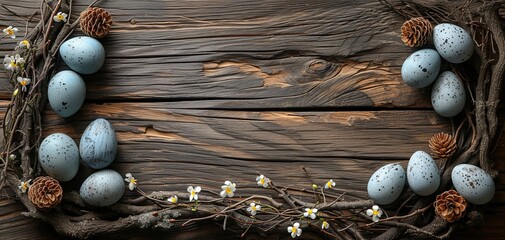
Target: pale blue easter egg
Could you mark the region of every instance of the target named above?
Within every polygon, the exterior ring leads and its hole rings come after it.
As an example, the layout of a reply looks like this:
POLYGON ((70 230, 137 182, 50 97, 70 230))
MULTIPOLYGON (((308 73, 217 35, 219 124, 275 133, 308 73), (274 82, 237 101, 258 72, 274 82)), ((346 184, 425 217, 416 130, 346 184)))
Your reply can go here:
POLYGON ((432 89, 431 97, 432 105, 435 111, 440 115, 444 117, 453 117, 457 115, 464 109, 466 102, 466 95, 465 88, 463 84, 457 75, 450 71, 446 71, 441 73, 435 82, 432 89))
POLYGON ((473 39, 468 32, 464 29, 456 25, 447 23, 443 23, 435 26, 433 30, 433 41, 436 49, 442 58, 452 63, 461 63, 467 61, 472 56, 474 48, 474 43, 473 39))
POLYGON ((451 178, 454 186, 457 192, 469 202, 475 204, 480 205, 485 204, 491 201, 495 194, 495 184, 491 176, 487 172, 480 168, 476 166, 468 164, 460 164, 455 166, 451 174, 451 178))
POLYGON ((423 88, 429 86, 433 82, 434 82, 438 75, 441 67, 441 59, 439 55, 436 50, 430 49, 422 49, 411 54, 404 62, 402 66, 401 72, 402 78, 406 84, 412 87, 417 88, 423 88))
POLYGON ((97 40, 93 38, 85 36, 79 36, 68 40, 63 43, 60 48, 60 55, 66 65, 76 72, 83 74, 91 74, 96 72, 103 66, 105 58, 105 51, 103 45, 97 40))
POLYGON ((105 169, 107 170, 101 170, 92 174, 85 180, 81 186, 80 191, 80 196, 83 201, 90 205, 98 207, 110 206, 120 200, 124 193, 125 189, 124 179, 120 174, 113 170, 105 169))
POLYGON ((410 187, 412 191, 418 195, 423 196, 428 196, 436 192, 439 186, 441 181, 439 168, 435 162, 429 154, 423 151, 416 151, 411 157, 408 163, 407 170, 407 180, 410 187))
POLYGON ((55 133, 48 136, 42 141, 38 154, 40 165, 48 175, 60 181, 69 181, 74 178, 78 171, 79 167, 79 152, 76 144, 72 138, 62 133, 55 133))
POLYGON ((386 205, 394 202, 400 195, 403 190, 406 181, 405 172, 401 165, 397 163, 392 163, 384 166, 375 171, 370 178, 368 183, 367 190, 369 196, 378 204, 386 205))
POLYGON ((116 155, 117 149, 117 138, 113 127, 106 119, 100 118, 90 123, 85 130, 82 135, 79 148, 80 154, 83 161, 86 165, 94 169, 101 169, 106 167, 112 163, 116 155))
POLYGON ((60 116, 64 117, 68 117, 74 114, 79 110, 83 103, 85 99, 86 92, 86 88, 85 84, 83 80, 78 74, 74 72, 69 70, 65 70, 60 72, 53 76, 49 83, 48 88, 48 99, 51 106, 54 111, 60 116))

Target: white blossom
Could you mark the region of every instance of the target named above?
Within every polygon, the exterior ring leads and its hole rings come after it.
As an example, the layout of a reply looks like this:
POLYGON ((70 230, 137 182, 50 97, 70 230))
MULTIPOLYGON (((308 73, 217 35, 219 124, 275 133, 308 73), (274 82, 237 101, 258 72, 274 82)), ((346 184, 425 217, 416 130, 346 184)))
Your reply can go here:
POLYGON ((261 206, 260 205, 256 205, 253 201, 251 204, 250 202, 250 206, 247 209, 248 213, 249 211, 251 215, 254 216, 256 215, 257 211, 260 211, 261 210, 261 206))
POLYGON ((332 179, 330 180, 326 183, 324 187, 325 189, 329 189, 335 186, 336 185, 334 181, 332 179))
POLYGON ((314 219, 316 218, 316 214, 318 211, 318 210, 314 208, 310 209, 312 208, 306 208, 304 213, 303 216, 306 217, 311 217, 309 218, 314 219))
POLYGON ((18 31, 18 29, 11 26, 8 27, 2 30, 6 37, 7 36, 13 39, 16 38, 16 34, 18 31))
POLYGON ((54 21, 57 22, 66 22, 67 20, 67 16, 68 16, 67 14, 62 12, 58 12, 53 18, 54 21))
POLYGON ((378 222, 380 217, 382 216, 383 212, 379 207, 378 205, 374 205, 372 208, 367 210, 366 213, 368 216, 372 216, 372 220, 375 222, 378 222))
POLYGON ((261 175, 256 178, 256 179, 258 186, 263 186, 261 187, 267 188, 270 182, 270 179, 265 177, 264 175, 261 175))
POLYGON ((291 235, 293 239, 294 238, 301 235, 302 233, 302 229, 300 229, 300 224, 297 222, 296 221, 293 225, 293 226, 288 227, 287 230, 291 235))
POLYGON ((201 187, 200 186, 196 186, 194 189, 193 186, 189 186, 187 189, 187 190, 190 194, 189 201, 198 200, 198 194, 201 190, 201 187))
POLYGON ((31 179, 25 182, 21 181, 19 186, 18 187, 21 191, 22 193, 26 193, 30 186, 31 186, 30 181, 31 183, 31 179))
POLYGON ((130 190, 134 190, 137 186, 137 180, 133 177, 131 173, 126 173, 126 179, 125 177, 124 181, 129 183, 128 187, 129 187, 130 190))
POLYGON ((223 186, 221 187, 222 191, 220 193, 221 197, 233 197, 236 190, 236 184, 229 181, 225 181, 223 186))

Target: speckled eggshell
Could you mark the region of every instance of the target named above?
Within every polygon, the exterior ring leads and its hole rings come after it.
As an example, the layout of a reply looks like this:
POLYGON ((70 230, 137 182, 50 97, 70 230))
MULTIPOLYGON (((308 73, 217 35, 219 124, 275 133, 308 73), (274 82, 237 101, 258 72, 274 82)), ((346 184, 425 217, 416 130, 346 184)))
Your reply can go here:
POLYGON ((432 89, 431 98, 432 105, 435 111, 440 115, 444 117, 453 117, 457 115, 464 109, 466 100, 466 93, 463 85, 460 79, 453 72, 449 71, 445 71, 440 74, 438 78, 435 82, 432 89))
POLYGON ((435 162, 429 154, 423 151, 416 151, 411 157, 408 164, 407 169, 407 180, 410 187, 412 191, 418 195, 423 196, 428 196, 434 193, 438 188, 440 184, 440 172, 438 167, 435 162))
POLYGON ((105 119, 99 118, 90 123, 82 134, 79 149, 80 155, 84 163, 88 166, 94 169, 101 169, 106 167, 112 163, 117 153, 117 140, 115 132, 112 125, 105 119))
POLYGON ((74 72, 69 70, 65 70, 60 72, 53 76, 49 83, 48 88, 48 99, 52 109, 61 117, 67 117, 71 116, 77 112, 80 108, 85 100, 86 92, 86 88, 85 84, 83 80, 78 74, 74 72))
POLYGON ((443 23, 435 26, 433 30, 433 39, 435 47, 442 58, 452 63, 461 63, 466 61, 472 56, 474 48, 473 40, 468 32, 462 28, 456 25, 447 23, 443 23))
POLYGON ((422 49, 411 54, 404 62, 402 66, 401 73, 403 81, 408 85, 415 88, 423 88, 429 86, 437 77, 440 70, 441 64, 441 59, 439 55, 436 50, 430 49, 422 49))
POLYGON ((69 67, 76 72, 83 74, 91 74, 97 72, 101 68, 104 63, 105 57, 105 51, 103 45, 97 40, 93 38, 85 36, 79 36, 68 40, 63 43, 60 48, 60 55, 63 60, 67 65, 69 67))
POLYGON ((120 200, 123 195, 125 189, 124 180, 120 174, 113 170, 105 169, 107 170, 101 170, 92 174, 85 180, 81 186, 80 191, 80 196, 83 201, 90 205, 98 207, 110 206, 120 200))
POLYGON ((62 133, 55 133, 48 136, 42 141, 38 154, 40 164, 46 173, 50 176, 60 181, 69 181, 74 178, 78 171, 79 167, 79 154, 77 146, 73 139, 62 133))
POLYGON ((368 194, 377 204, 389 204, 394 202, 400 195, 404 187, 406 179, 404 170, 400 164, 396 163, 391 163, 393 164, 388 164, 380 168, 370 177, 367 188, 368 194))
POLYGON ((451 175, 453 184, 457 192, 467 200, 468 202, 479 205, 485 204, 492 200, 495 194, 495 185, 493 180, 491 176, 482 169, 476 166, 468 164, 461 164, 454 167, 451 175))

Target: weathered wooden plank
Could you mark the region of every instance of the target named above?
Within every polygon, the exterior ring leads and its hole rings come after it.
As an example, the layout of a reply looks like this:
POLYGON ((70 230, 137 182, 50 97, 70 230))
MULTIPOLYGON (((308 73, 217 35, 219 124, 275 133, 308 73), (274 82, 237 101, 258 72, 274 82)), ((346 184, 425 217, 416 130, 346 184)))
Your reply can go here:
MULTIPOLYGON (((182 2, 178 1, 152 1, 148 3, 133 1, 104 1, 102 5, 114 15, 115 23, 110 36, 103 41, 107 52, 106 66, 99 73, 85 77, 88 89, 88 99, 98 101, 142 99, 169 101, 185 99, 206 101, 185 102, 192 107, 213 108, 356 107, 379 107, 430 108, 427 98, 429 90, 418 91, 403 84, 399 75, 399 67, 411 50, 404 46, 399 39, 398 32, 402 20, 378 2, 364 1, 342 2, 314 1, 310 3, 287 1, 244 1, 226 3, 207 1, 182 2)), ((14 11, 22 11, 25 16, 34 11, 35 7, 19 8, 35 0, 23 0, 18 3, 4 4, 14 11)), ((1 98, 8 98, 7 86, 4 80, 0 93, 1 98)), ((23 25, 18 20, 5 19, 5 24, 23 25)), ((1 46, 1 54, 6 54, 12 45, 1 46)), ((77 9, 84 7, 82 1, 76 1, 77 9)))
POLYGON ((417 110, 405 111, 281 112, 234 111, 171 109, 171 103, 109 103, 104 105, 87 104, 73 117, 64 119, 54 114, 52 110, 46 110, 44 127, 46 135, 56 132, 66 133, 78 141, 86 126, 93 120, 99 117, 107 118, 115 127, 119 141, 118 160, 111 166, 123 173, 130 172, 138 175, 139 181, 144 182, 147 191, 156 190, 161 186, 172 190, 184 188, 191 180, 193 184, 200 183, 209 188, 218 186, 225 180, 215 174, 240 182, 247 183, 243 189, 254 187, 254 179, 257 171, 276 177, 279 184, 291 184, 301 186, 310 186, 310 180, 304 176, 301 167, 305 167, 311 173, 313 180, 321 184, 331 178, 351 195, 362 198, 366 197, 366 183, 369 175, 382 164, 395 161, 405 162, 415 150, 428 150, 427 141, 434 133, 441 131, 451 131, 449 121, 439 117, 432 111, 417 110))

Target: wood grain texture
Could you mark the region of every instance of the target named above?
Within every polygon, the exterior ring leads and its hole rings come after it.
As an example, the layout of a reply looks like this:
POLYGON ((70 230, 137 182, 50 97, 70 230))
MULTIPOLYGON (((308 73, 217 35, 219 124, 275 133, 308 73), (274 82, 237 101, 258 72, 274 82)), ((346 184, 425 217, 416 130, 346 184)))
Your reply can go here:
MULTIPOLYGON (((376 1, 315 1, 287 0, 236 1, 106 0, 99 5, 112 12, 115 22, 110 36, 102 41, 107 52, 106 65, 96 74, 84 76, 88 91, 85 105, 73 118, 61 119, 48 108, 44 115, 45 135, 56 132, 64 132, 78 141, 87 124, 99 117, 107 118, 115 127, 119 141, 118 157, 111 167, 122 173, 132 172, 145 191, 164 190, 184 190, 189 184, 200 184, 203 188, 217 191, 224 180, 231 179, 239 185, 239 194, 261 193, 275 195, 267 190, 257 188, 254 180, 257 170, 269 176, 277 183, 299 188, 309 188, 311 181, 300 168, 305 167, 315 182, 321 184, 332 178, 337 184, 336 192, 341 193, 345 190, 347 199, 366 198, 366 184, 371 173, 385 163, 401 162, 403 166, 415 150, 428 150, 427 141, 437 131, 452 131, 450 120, 438 117, 432 110, 429 99, 430 89, 415 90, 403 84, 399 73, 402 62, 413 51, 400 43, 399 30, 403 19, 376 1)), ((58 236, 49 225, 21 216, 23 209, 14 199, 2 198, 0 202, 0 237, 8 239, 54 239, 58 236)), ((501 174, 496 180, 497 194, 486 216, 486 225, 480 228, 463 231, 458 236, 493 239, 501 234, 502 220, 505 216, 505 164, 498 160, 505 158, 505 140, 500 140, 495 155, 497 166, 501 174)), ((109 238, 143 239, 147 238, 164 239, 237 239, 236 233, 222 232, 220 226, 212 225, 175 233, 130 232, 109 238)), ((26 19, 37 10, 38 1, 34 0, 1 1, 4 6, 26 19)), ((0 7, 0 26, 24 26, 25 21, 0 7)), ((0 112, 4 111, 12 89, 0 72, 0 112)), ((79 177, 64 186, 66 190, 74 191, 91 171, 81 166, 79 177)), ((10 53, 16 42, 4 38, 0 42, 0 56, 10 53)), ((89 1, 75 1, 74 19, 89 1)), ((129 191, 125 197, 137 196, 129 191)), ((251 239, 262 239, 253 235, 251 239)))
MULTIPOLYGON (((168 101, 183 99, 201 100, 193 102, 194 106, 212 108, 270 108, 331 107, 429 107, 425 100, 428 91, 417 91, 403 84, 399 75, 399 67, 410 51, 396 37, 402 21, 378 2, 358 1, 337 3, 326 1, 235 1, 226 3, 209 1, 152 1, 148 3, 131 1, 104 1, 101 5, 111 12, 115 20, 110 36, 103 40, 107 53, 106 64, 99 73, 85 77, 88 89, 88 99, 98 101, 141 99, 168 101)), ((26 16, 34 12, 35 8, 18 8, 34 1, 23 0, 15 3, 5 3, 7 7, 26 16)), ((5 18, 5 25, 23 25, 19 20, 13 21, 5 18)), ((0 93, 4 98, 9 95, 3 87, 0 93)), ((76 9, 84 9, 81 1, 77 1, 76 9)), ((0 47, 4 52, 12 47, 8 45, 0 47)))

